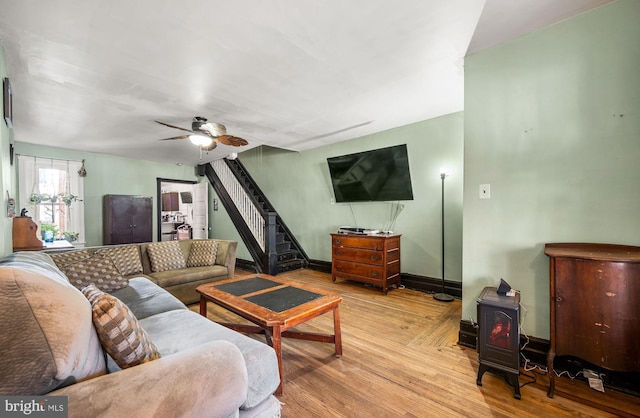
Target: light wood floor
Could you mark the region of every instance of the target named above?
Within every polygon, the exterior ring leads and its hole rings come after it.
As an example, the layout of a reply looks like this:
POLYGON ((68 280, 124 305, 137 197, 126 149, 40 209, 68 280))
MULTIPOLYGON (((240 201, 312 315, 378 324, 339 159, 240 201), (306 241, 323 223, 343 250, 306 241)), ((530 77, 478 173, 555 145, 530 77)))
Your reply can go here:
MULTIPOLYGON (((283 339, 283 356, 285 380, 284 393, 279 399, 283 404, 282 414, 284 418, 311 417, 591 417, 640 416, 640 398, 608 390, 604 395, 590 389, 583 381, 564 378, 557 379, 556 394, 552 400, 546 396, 547 376, 538 376, 537 382, 521 388, 522 400, 513 399, 513 391, 501 377, 489 372, 484 374, 482 387, 476 386, 477 358, 475 350, 457 345, 461 306, 460 299, 450 303, 436 302, 431 295, 407 289, 391 290, 386 296, 377 288, 348 281, 331 282, 330 275, 310 270, 299 270, 278 275, 282 279, 299 282, 340 293, 344 299, 340 307, 343 345, 343 357, 335 358, 333 345, 315 342, 283 339)), ((331 332, 333 324, 331 313, 301 324, 299 329, 318 332, 331 332)), ((209 304, 208 315, 209 319, 242 322, 234 315, 209 304)), ((521 374, 520 385, 532 380, 521 374)), ((264 341, 264 336, 254 336, 264 341)), ((197 304, 190 309, 198 310, 197 304)))

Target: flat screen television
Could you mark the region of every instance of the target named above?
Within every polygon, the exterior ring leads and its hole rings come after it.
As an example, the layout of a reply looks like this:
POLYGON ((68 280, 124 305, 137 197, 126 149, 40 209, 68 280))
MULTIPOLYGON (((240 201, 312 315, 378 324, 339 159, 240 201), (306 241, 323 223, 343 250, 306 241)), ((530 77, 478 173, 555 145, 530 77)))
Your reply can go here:
POLYGON ((413 196, 408 157, 407 146, 403 144, 384 148, 328 158, 327 161, 336 202, 360 202, 383 201, 413 200, 413 196))

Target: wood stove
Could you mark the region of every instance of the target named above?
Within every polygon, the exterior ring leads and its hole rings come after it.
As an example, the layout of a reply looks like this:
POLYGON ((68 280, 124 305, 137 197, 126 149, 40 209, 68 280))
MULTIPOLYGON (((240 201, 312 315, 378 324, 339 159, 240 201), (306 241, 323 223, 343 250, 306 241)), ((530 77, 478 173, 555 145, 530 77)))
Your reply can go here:
POLYGON ((476 385, 482 386, 482 376, 486 371, 491 369, 499 371, 505 374, 514 390, 515 399, 521 399, 519 387, 519 344, 520 336, 519 329, 520 295, 517 291, 513 296, 498 294, 495 287, 485 287, 477 301, 477 312, 479 329, 478 338, 479 367, 476 385))

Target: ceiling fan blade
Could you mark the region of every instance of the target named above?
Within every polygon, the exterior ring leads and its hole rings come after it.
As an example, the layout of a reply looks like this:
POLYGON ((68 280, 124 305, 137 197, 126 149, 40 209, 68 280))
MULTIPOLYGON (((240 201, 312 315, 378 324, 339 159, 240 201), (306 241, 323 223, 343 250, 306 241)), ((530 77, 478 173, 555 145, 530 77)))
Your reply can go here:
POLYGON ((201 147, 200 148, 201 151, 211 151, 217 147, 217 142, 213 141, 212 141, 210 145, 201 147))
POLYGON ((226 135, 226 127, 223 125, 216 123, 211 122, 207 122, 199 126, 199 130, 203 131, 209 134, 210 136, 215 137, 219 137, 225 135, 226 135))
POLYGON ((192 130, 184 128, 169 124, 159 121, 155 120, 155 122, 165 126, 189 132, 193 132, 192 130))
POLYGON ((161 139, 158 141, 172 140, 181 139, 185 139, 189 138, 189 135, 180 135, 182 136, 178 136, 167 138, 161 139))
POLYGON ((244 139, 237 137, 229 135, 222 135, 222 136, 215 138, 215 140, 220 142, 223 144, 233 146, 243 146, 248 145, 248 141, 244 139))

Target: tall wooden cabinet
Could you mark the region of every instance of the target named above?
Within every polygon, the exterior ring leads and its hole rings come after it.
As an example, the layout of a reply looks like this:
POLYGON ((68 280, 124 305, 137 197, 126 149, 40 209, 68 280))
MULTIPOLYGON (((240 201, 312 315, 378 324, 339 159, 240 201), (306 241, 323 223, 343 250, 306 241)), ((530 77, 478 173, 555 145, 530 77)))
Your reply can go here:
POLYGON ((400 269, 400 234, 353 235, 347 234, 332 234, 332 278, 333 282, 339 277, 380 286, 384 294, 387 294, 388 288, 392 285, 399 285, 401 280, 400 269))
POLYGON ((573 356, 605 369, 623 372, 640 372, 640 296, 640 247, 606 244, 582 243, 553 243, 545 245, 545 253, 550 259, 550 348, 547 359, 550 381, 548 396, 552 398, 555 385, 554 360, 556 356, 573 356))
POLYGON ((103 200, 103 241, 104 245, 148 242, 152 242, 152 231, 153 203, 151 197, 147 197, 127 195, 104 195, 103 200))

